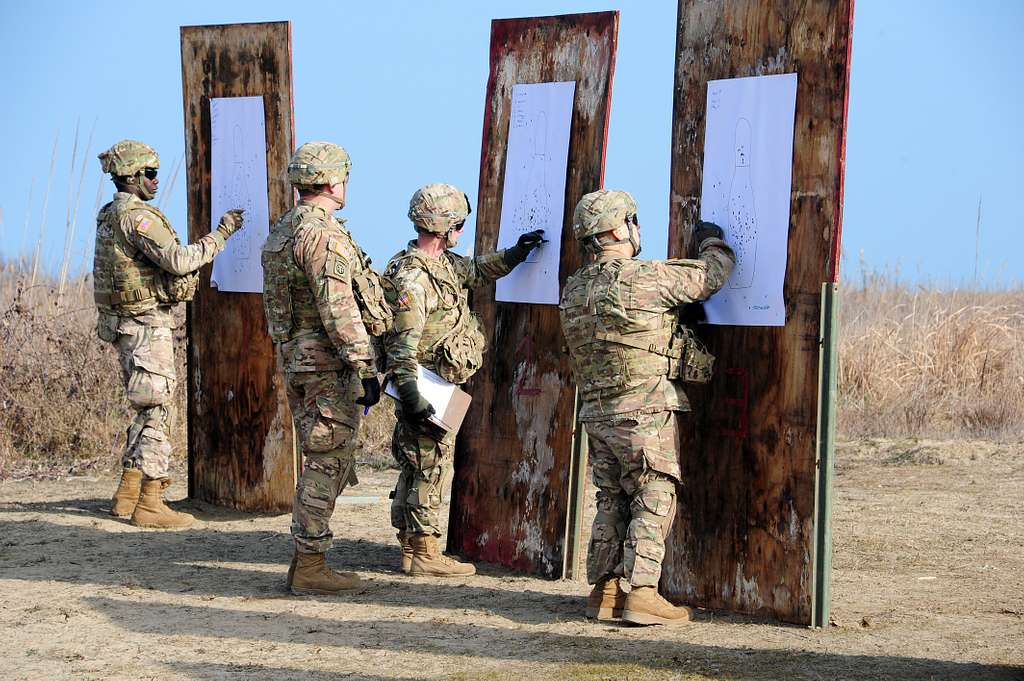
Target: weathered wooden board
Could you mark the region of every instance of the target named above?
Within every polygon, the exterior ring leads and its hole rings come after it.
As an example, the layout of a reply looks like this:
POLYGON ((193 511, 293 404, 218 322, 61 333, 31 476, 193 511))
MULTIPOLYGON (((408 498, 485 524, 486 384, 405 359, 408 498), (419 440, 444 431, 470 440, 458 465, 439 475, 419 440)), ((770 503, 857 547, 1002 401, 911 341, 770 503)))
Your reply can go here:
MULTIPOLYGON (((490 338, 485 364, 468 386, 474 399, 457 442, 448 548, 474 559, 500 563, 522 571, 554 578, 563 575, 569 489, 573 465, 572 452, 575 386, 563 345, 557 306, 495 303, 494 286, 476 291, 472 307, 481 315, 490 338)), ((477 221, 476 253, 492 252, 497 245, 513 84, 576 80, 576 92, 572 119, 559 277, 561 284, 582 262, 571 234, 571 214, 581 195, 601 188, 618 26, 617 11, 548 17, 492 21, 489 77, 485 106, 477 221)))
POLYGON ((705 327, 699 332, 718 359, 716 375, 710 386, 688 390, 695 410, 685 421, 682 449, 684 486, 662 578, 662 589, 674 600, 810 624, 814 573, 813 533, 815 518, 816 443, 822 283, 836 278, 841 217, 852 0, 773 0, 679 0, 672 154, 669 253, 679 258, 689 253, 689 228, 699 216, 707 82, 713 79, 798 72, 788 265, 785 279, 786 323, 784 327, 705 327))
MULTIPOLYGON (((248 510, 289 511, 294 493, 296 460, 290 413, 282 380, 267 331, 260 294, 222 293, 210 287, 211 267, 203 268, 198 293, 189 307, 188 334, 189 496, 214 503, 248 510)), ((295 199, 284 175, 293 144, 290 26, 288 22, 181 27, 181 48, 190 242, 209 232, 211 223, 211 145, 210 98, 262 95, 265 113, 268 191, 271 220, 289 208, 295 199)))

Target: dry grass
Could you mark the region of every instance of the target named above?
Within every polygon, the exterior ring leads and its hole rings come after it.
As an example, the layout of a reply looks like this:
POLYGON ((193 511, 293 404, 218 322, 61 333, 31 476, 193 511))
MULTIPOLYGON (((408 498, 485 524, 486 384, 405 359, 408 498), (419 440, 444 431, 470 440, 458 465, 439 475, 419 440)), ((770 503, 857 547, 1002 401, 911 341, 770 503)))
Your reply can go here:
MULTIPOLYGON (((1024 290, 1001 291, 951 290, 907 286, 883 274, 868 274, 859 286, 844 286, 840 308, 839 437, 1020 437, 1024 432, 1024 290)), ((0 478, 28 475, 62 475, 87 469, 116 467, 129 416, 114 349, 94 336, 95 315, 89 275, 70 280, 59 295, 60 280, 38 276, 31 286, 32 264, 19 260, 0 269, 0 478)), ((387 399, 364 421, 359 460, 377 469, 393 466, 389 445, 395 417, 387 399)), ((183 323, 175 332, 179 378, 172 439, 179 464, 186 454, 184 419, 185 342, 183 323)), ((184 306, 179 307, 179 322, 184 320, 184 306)))
POLYGON ((0 477, 72 473, 91 467, 112 465, 129 417, 123 395, 116 356, 107 345, 97 338, 94 331, 96 314, 91 297, 91 288, 83 280, 72 280, 63 297, 57 294, 58 281, 37 276, 36 285, 31 284, 32 268, 7 263, 0 277, 0 416, 0 477))
POLYGON ((977 290, 945 290, 934 287, 908 286, 883 273, 867 273, 860 286, 844 287, 841 300, 838 428, 842 437, 905 436, 956 437, 1017 437, 1024 433, 1024 290, 983 291, 977 290))
MULTIPOLYGON (((131 413, 125 400, 115 348, 95 335, 96 314, 89 275, 68 281, 63 294, 59 293, 60 280, 38 277, 35 286, 31 285, 32 268, 22 261, 0 266, 0 466, 0 479, 25 476, 48 477, 72 474, 95 468, 106 469, 117 467, 131 413)), ((389 446, 395 421, 389 398, 371 410, 360 436, 360 463, 379 469, 394 465, 389 446)), ((172 412, 171 440, 176 464, 183 465, 187 452, 185 420, 185 306, 178 306, 174 335, 178 381, 172 412)))

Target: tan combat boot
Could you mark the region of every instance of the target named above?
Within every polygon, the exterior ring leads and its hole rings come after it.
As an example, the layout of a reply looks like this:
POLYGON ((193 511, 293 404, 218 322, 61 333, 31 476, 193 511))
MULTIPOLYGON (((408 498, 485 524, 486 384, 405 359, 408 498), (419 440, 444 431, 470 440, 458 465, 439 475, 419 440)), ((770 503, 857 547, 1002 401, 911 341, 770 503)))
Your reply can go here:
POLYGON ((595 584, 587 600, 586 611, 586 617, 591 619, 604 620, 619 619, 622 615, 627 595, 620 587, 618 577, 606 577, 595 584))
POLYGON ((429 534, 412 534, 410 540, 413 552, 409 574, 415 576, 436 576, 440 577, 457 576, 467 576, 475 574, 475 568, 472 564, 464 563, 442 554, 438 548, 437 538, 429 534))
POLYGON ((287 572, 286 579, 286 589, 290 590, 292 586, 294 574, 296 568, 297 562, 298 551, 294 552, 287 572))
POLYGON ((295 567, 290 572, 289 588, 292 594, 299 595, 317 594, 322 595, 332 595, 344 590, 357 589, 362 583, 357 574, 349 572, 336 572, 327 565, 324 553, 307 553, 297 552, 293 560, 295 567))
POLYGON ((670 603, 659 594, 656 587, 650 586, 638 587, 634 586, 626 598, 622 614, 622 620, 635 624, 645 625, 660 624, 675 624, 687 622, 691 619, 692 610, 684 606, 675 606, 670 603))
POLYGON ((119 485, 112 498, 111 514, 120 518, 131 518, 139 498, 142 478, 142 471, 136 468, 123 468, 119 485))
POLYGON ((410 537, 403 529, 396 534, 401 548, 402 557, 401 558, 401 571, 407 574, 410 572, 413 558, 413 549, 410 537))
POLYGON ((162 497, 163 489, 171 484, 169 479, 153 479, 143 478, 141 485, 141 494, 131 518, 131 523, 137 527, 165 529, 183 529, 191 526, 194 522, 194 517, 187 513, 175 511, 166 506, 162 497))

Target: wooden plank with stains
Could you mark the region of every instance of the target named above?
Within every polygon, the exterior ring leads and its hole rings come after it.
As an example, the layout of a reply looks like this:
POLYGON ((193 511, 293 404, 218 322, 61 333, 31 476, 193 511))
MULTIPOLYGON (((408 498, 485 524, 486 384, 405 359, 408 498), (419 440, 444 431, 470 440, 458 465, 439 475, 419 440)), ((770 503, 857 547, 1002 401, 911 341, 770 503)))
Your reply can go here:
MULTIPOLYGON (((188 335, 189 496, 209 502, 247 510, 284 511, 291 509, 296 473, 295 447, 286 395, 265 322, 261 294, 222 293, 210 287, 211 266, 202 269, 198 294, 189 306, 188 335)), ((220 97, 263 96, 267 149, 267 189, 271 217, 279 215, 293 204, 293 194, 284 174, 293 145, 290 24, 286 22, 181 27, 181 48, 188 198, 189 241, 196 241, 211 230, 211 147, 210 98, 220 97)))
POLYGON ((837 277, 841 215, 852 8, 852 0, 776 0, 767 4, 753 0, 680 0, 672 145, 669 253, 675 258, 689 254, 689 229, 699 216, 707 82, 714 79, 798 72, 788 256, 784 288, 786 323, 783 327, 702 327, 699 332, 718 360, 712 384, 688 390, 695 410, 684 421, 681 452, 684 485, 662 575, 662 590, 673 600, 761 615, 804 624, 811 623, 815 497, 817 404, 821 285, 837 277))
MULTIPOLYGON (((481 315, 490 338, 484 365, 467 387, 474 399, 457 441, 448 548, 473 559, 500 563, 524 572, 555 578, 563 575, 573 428, 575 387, 563 344, 557 306, 496 303, 493 286, 475 292, 472 308, 481 315)), ((492 252, 497 246, 513 84, 559 81, 577 82, 571 127, 559 274, 560 285, 582 262, 571 232, 571 214, 580 197, 602 186, 618 23, 617 11, 547 17, 492 21, 489 77, 485 102, 475 252, 492 252)))

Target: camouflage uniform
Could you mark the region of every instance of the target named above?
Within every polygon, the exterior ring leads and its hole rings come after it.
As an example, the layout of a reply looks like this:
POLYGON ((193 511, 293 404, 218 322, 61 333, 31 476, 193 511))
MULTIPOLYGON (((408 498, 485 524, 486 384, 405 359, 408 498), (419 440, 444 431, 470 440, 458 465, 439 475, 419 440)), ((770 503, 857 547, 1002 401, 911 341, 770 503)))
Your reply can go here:
POLYGON ((279 345, 288 398, 306 464, 297 486, 291 531, 300 551, 324 554, 333 541, 329 523, 337 497, 348 483, 352 472, 362 409, 355 401, 362 395, 360 378, 376 376, 373 351, 356 296, 352 280, 367 268, 366 259, 343 223, 321 207, 304 202, 284 214, 272 228, 263 250, 265 303, 272 336, 279 345))
MULTIPOLYGON (((735 262, 731 249, 719 238, 703 239, 696 260, 644 261, 594 247, 596 258, 569 277, 561 296, 560 315, 581 400, 580 417, 588 434, 594 481, 597 491, 597 509, 588 554, 588 581, 593 584, 609 576, 623 576, 632 586, 658 586, 664 554, 664 541, 674 517, 676 487, 681 477, 677 450, 678 426, 676 413, 690 410, 679 374, 679 351, 673 351, 678 306, 706 299, 724 285, 735 262)), ((601 211, 635 217, 636 205, 626 192, 599 192, 584 198, 576 212, 573 224, 578 236, 590 226, 589 236, 605 230, 588 223, 601 211)))
MULTIPOLYGON (((390 322, 390 311, 384 302, 377 275, 341 220, 316 204, 304 201, 284 214, 271 229, 262 251, 265 309, 271 336, 279 350, 289 402, 305 462, 296 490, 291 529, 299 553, 324 554, 334 539, 329 524, 337 498, 347 484, 355 484, 354 457, 363 408, 355 402, 363 393, 360 379, 377 377, 371 336, 383 333, 390 322)), ((345 167, 338 176, 322 178, 322 184, 337 184, 347 175, 348 155, 334 144, 329 147, 344 155, 345 167)), ((328 143, 307 143, 294 156, 301 159, 307 153, 324 152, 328 143)), ((289 165, 290 177, 297 162, 289 165)))
MULTIPOLYGON (((98 213, 94 265, 94 296, 98 311, 97 332, 100 338, 114 344, 117 349, 127 397, 136 414, 128 430, 122 461, 124 468, 139 468, 148 479, 167 478, 171 446, 168 436, 170 413, 169 407, 176 385, 174 354, 172 342, 173 305, 192 298, 198 279, 195 271, 212 260, 224 248, 226 235, 216 230, 193 244, 182 246, 175 231, 161 211, 130 193, 119 192, 98 213)), ((142 143, 125 140, 100 156, 104 171, 122 175, 130 174, 119 170, 129 154, 142 153, 141 161, 127 159, 129 164, 157 167, 159 162, 154 151, 142 143)))
MULTIPOLYGON (((469 309, 469 289, 485 285, 509 273, 512 268, 503 257, 504 251, 469 259, 446 250, 439 258, 432 257, 417 248, 414 240, 391 259, 385 269, 385 294, 394 312, 394 327, 387 339, 388 368, 395 384, 416 380, 418 363, 456 384, 465 383, 480 366, 486 342, 480 321, 469 309)), ((443 483, 452 463, 456 431, 444 433, 431 424, 417 425, 409 421, 400 406, 396 410, 397 422, 392 441, 392 451, 401 468, 391 509, 392 526, 410 533, 441 535, 438 518, 443 483)))

